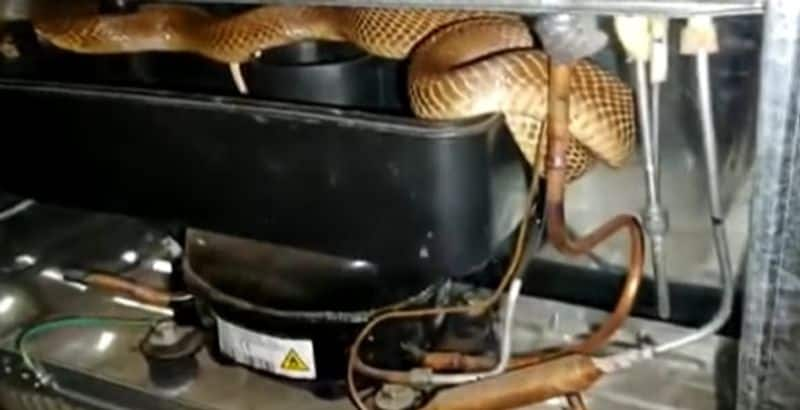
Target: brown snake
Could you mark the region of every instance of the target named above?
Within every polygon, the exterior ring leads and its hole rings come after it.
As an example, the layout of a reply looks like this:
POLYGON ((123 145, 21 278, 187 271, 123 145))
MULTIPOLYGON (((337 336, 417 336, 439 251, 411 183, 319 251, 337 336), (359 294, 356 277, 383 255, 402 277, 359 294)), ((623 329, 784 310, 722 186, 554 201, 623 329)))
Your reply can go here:
MULTIPOLYGON (((58 47, 80 53, 99 54, 166 51, 195 53, 236 68, 264 50, 303 40, 324 40, 349 42, 376 56, 393 59, 410 58, 409 92, 412 109, 418 117, 428 119, 454 119, 490 113, 503 113, 508 127, 526 159, 541 171, 546 150, 543 131, 547 110, 548 57, 536 49, 528 27, 518 16, 480 12, 435 10, 314 7, 265 6, 227 17, 215 16, 199 8, 185 6, 151 5, 129 14, 92 14, 43 18, 34 21, 37 34, 58 47)), ((588 61, 580 61, 575 67, 571 85, 570 144, 567 158, 570 180, 580 176, 598 159, 613 167, 621 166, 634 148, 635 126, 632 92, 621 80, 588 61)))

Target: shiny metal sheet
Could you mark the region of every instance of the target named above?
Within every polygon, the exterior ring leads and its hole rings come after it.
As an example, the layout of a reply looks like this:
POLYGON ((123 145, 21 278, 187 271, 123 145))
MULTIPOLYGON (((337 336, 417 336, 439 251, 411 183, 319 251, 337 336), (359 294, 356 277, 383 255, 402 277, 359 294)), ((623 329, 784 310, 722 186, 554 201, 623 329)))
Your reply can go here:
MULTIPOLYGON (((110 401, 130 393, 139 400, 149 400, 148 408, 247 409, 279 408, 328 409, 347 409, 351 406, 346 399, 320 400, 304 389, 234 366, 224 366, 214 361, 205 350, 199 356, 200 370, 197 377, 184 388, 166 392, 155 387, 148 376, 147 364, 136 348, 143 332, 109 328, 88 330, 66 329, 44 335, 32 342, 31 350, 38 359, 74 372, 62 383, 74 389, 93 389, 87 393, 96 399, 110 401), (112 336, 112 343, 99 343, 104 334, 112 336)), ((714 377, 724 363, 720 356, 731 344, 726 339, 715 338, 690 347, 685 350, 638 366, 627 372, 608 377, 589 393, 588 400, 592 410, 677 409, 717 409, 720 379, 714 377), (656 391, 652 387, 656 383, 660 386, 656 391)), ((0 316, 0 354, 14 351, 13 338, 20 328, 48 316, 70 314, 115 315, 139 317, 145 313, 114 304, 109 295, 77 289, 41 276, 36 269, 0 277, 0 302, 4 308, 0 316)), ((519 351, 569 339, 570 335, 587 333, 594 324, 605 318, 605 313, 555 302, 525 298, 520 303, 514 338, 515 349, 519 351)), ((632 319, 619 339, 616 349, 642 338, 658 340, 668 339, 688 331, 674 326, 632 319)), ((17 370, 5 375, 0 374, 0 390, 22 376, 17 370)), ((556 400, 532 408, 541 409, 558 409, 562 401, 556 400)), ((116 403, 117 408, 140 408, 128 398, 126 403, 116 403)))
POLYGON ((772 409, 795 409, 800 407, 800 343, 800 255, 798 244, 800 237, 800 192, 798 158, 800 142, 800 4, 795 0, 775 0, 769 2, 769 9, 765 19, 764 50, 761 61, 762 70, 757 133, 757 156, 752 207, 750 214, 752 236, 748 244, 748 260, 744 281, 745 295, 737 409, 741 410, 772 409))

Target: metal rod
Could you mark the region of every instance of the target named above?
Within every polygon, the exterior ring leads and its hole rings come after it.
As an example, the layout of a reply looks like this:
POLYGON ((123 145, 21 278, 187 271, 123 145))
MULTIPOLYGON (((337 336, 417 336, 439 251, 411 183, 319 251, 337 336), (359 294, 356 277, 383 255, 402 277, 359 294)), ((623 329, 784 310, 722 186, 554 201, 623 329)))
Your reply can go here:
POLYGON ((696 331, 678 339, 656 346, 653 350, 655 354, 665 353, 669 351, 678 349, 713 335, 719 331, 728 319, 732 310, 733 300, 733 280, 731 272, 731 262, 728 244, 724 226, 722 223, 715 223, 712 227, 712 231, 718 260, 721 266, 727 266, 721 268, 721 285, 723 289, 722 299, 720 307, 716 315, 705 325, 696 331))
POLYGON ((724 326, 730 316, 732 310, 734 294, 733 271, 725 228, 719 190, 718 175, 716 138, 711 99, 708 58, 707 50, 698 50, 696 54, 696 69, 703 135, 703 144, 707 167, 707 180, 714 246, 719 266, 722 291, 722 299, 718 310, 713 318, 702 327, 684 336, 655 346, 632 350, 608 357, 595 359, 595 365, 607 374, 628 367, 639 361, 651 358, 654 354, 661 354, 681 348, 715 334, 724 326))
POLYGON ((722 219, 724 213, 721 200, 719 178, 719 169, 715 127, 711 99, 709 67, 709 56, 707 52, 701 51, 696 54, 697 83, 700 102, 701 121, 703 134, 703 145, 706 164, 707 181, 709 192, 709 202, 711 210, 711 216, 715 219, 722 219))
POLYGON ((669 281, 665 266, 664 236, 666 232, 666 216, 660 200, 660 190, 658 184, 659 179, 656 155, 656 145, 652 126, 648 74, 646 60, 636 60, 637 92, 637 103, 640 122, 642 149, 642 155, 644 159, 644 165, 646 189, 646 208, 644 214, 644 226, 650 238, 652 257, 652 266, 657 288, 658 316, 666 320, 670 315, 669 281))
POLYGON ((651 129, 652 139, 652 147, 655 166, 656 187, 660 187, 660 161, 661 157, 660 150, 660 142, 661 138, 660 127, 660 94, 661 88, 660 83, 655 82, 651 84, 651 110, 652 116, 651 121, 652 125, 651 129))
POLYGON ((711 212, 712 230, 715 251, 717 256, 720 272, 720 283, 723 290, 722 299, 718 312, 709 323, 696 331, 678 339, 654 347, 654 353, 662 353, 677 349, 705 338, 714 334, 719 331, 728 319, 732 310, 734 292, 733 271, 724 223, 724 216, 720 195, 718 161, 716 137, 712 106, 709 67, 709 57, 706 51, 702 50, 696 53, 697 84, 700 102, 701 119, 703 132, 703 144, 707 170, 706 174, 711 212))
MULTIPOLYGON (((478 9, 524 13, 582 13, 596 15, 637 14, 644 15, 660 15, 679 18, 697 15, 724 16, 762 14, 765 0, 294 0, 292 4, 303 5, 357 6, 366 7, 415 7, 445 9, 478 9)), ((251 4, 271 4, 286 3, 279 0, 227 0, 226 3, 251 4)), ((172 2, 207 3, 218 3, 220 0, 172 0, 172 2)))

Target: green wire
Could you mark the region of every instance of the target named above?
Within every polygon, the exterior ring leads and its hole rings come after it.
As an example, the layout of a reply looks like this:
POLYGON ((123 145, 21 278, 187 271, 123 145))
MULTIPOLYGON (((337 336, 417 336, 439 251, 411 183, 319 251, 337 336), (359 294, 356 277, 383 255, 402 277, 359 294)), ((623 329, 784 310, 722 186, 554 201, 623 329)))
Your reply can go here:
MULTIPOLYGON (((77 316, 49 320, 32 326, 23 331, 17 338, 17 349, 22 357, 24 364, 35 373, 38 378, 42 379, 47 373, 42 369, 36 366, 28 353, 27 344, 30 339, 36 336, 56 330, 69 327, 91 328, 112 326, 139 327, 152 327, 163 319, 157 318, 147 318, 135 319, 108 317, 77 316)), ((39 380, 46 384, 47 380, 39 380)))

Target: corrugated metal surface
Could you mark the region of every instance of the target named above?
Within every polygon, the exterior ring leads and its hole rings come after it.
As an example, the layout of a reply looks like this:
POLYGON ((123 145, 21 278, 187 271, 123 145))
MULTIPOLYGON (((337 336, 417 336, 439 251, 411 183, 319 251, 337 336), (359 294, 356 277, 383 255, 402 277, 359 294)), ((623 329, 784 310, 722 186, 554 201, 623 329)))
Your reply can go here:
POLYGON ((761 91, 757 137, 757 163, 751 212, 751 232, 745 281, 745 298, 740 358, 738 410, 794 409, 800 408, 800 310, 800 253, 798 246, 800 239, 800 176, 800 88, 800 3, 796 0, 771 0, 765 23, 765 41, 762 65, 761 91))

